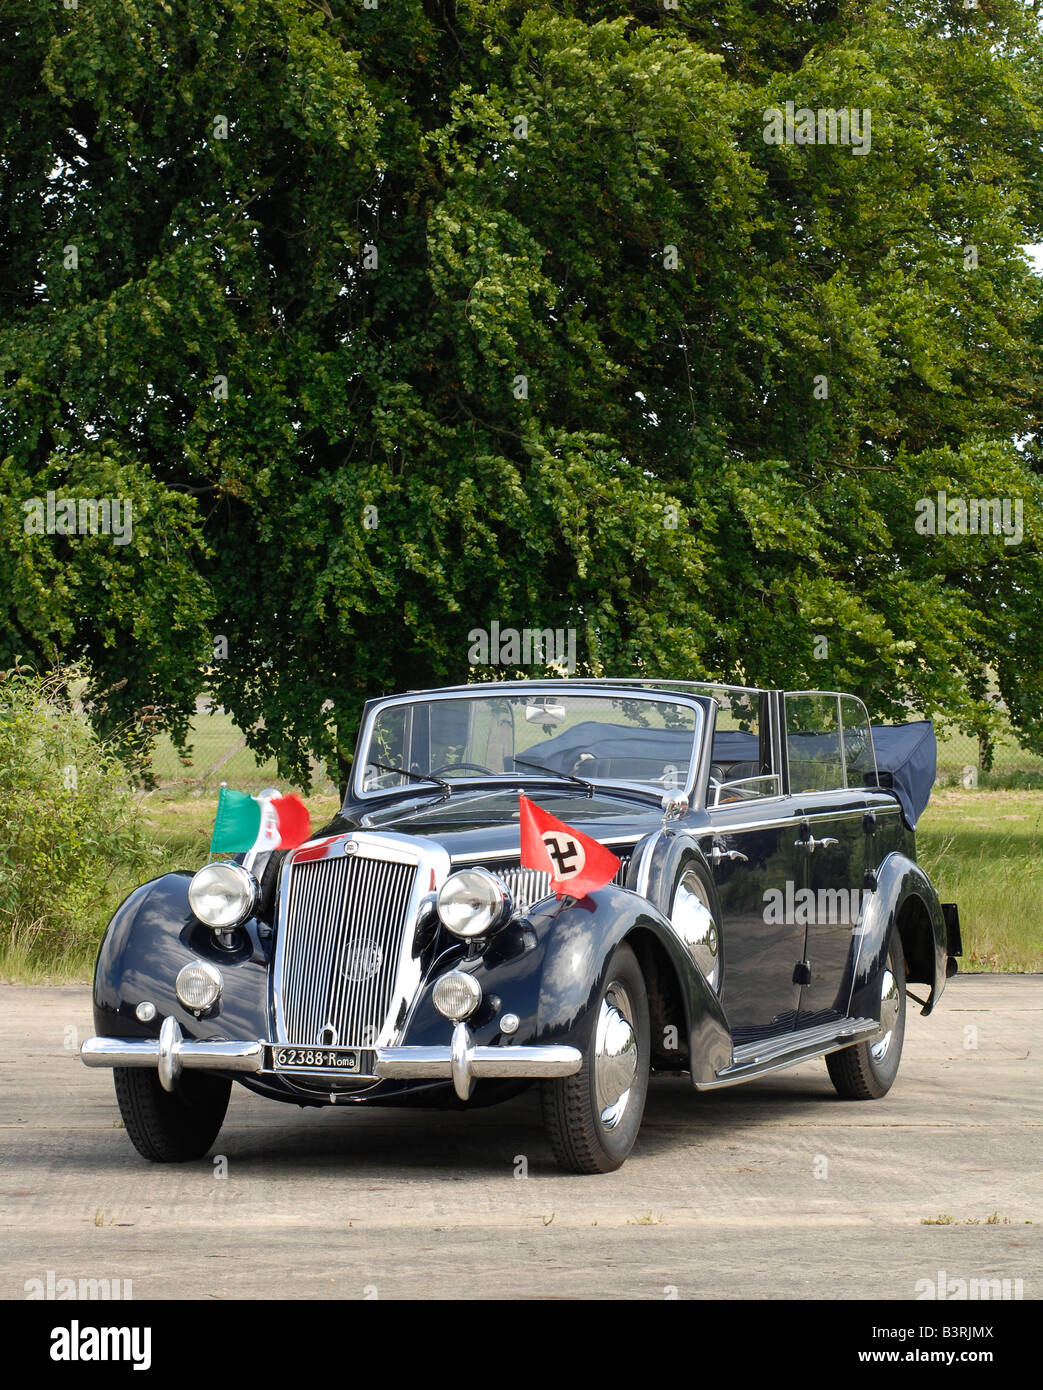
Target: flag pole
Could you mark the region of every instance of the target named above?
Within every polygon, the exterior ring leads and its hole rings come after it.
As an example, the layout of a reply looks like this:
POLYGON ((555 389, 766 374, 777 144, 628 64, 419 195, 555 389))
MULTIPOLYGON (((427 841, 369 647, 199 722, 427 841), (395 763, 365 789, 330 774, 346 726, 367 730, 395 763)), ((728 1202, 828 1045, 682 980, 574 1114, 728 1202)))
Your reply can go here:
POLYGON ((272 816, 270 802, 279 796, 278 788, 269 787, 264 789, 256 796, 261 808, 261 816, 258 836, 253 845, 244 856, 243 867, 252 873, 257 859, 270 851, 271 847, 268 831, 272 816))

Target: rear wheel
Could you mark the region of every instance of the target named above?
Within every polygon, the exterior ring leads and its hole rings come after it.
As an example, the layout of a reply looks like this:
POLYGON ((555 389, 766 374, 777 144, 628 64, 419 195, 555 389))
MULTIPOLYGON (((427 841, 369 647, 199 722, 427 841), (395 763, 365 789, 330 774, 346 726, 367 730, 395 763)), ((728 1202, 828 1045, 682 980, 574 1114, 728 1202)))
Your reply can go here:
POLYGON ((569 1171, 586 1174, 610 1172, 620 1167, 631 1152, 641 1124, 649 1077, 650 1037, 647 993, 642 972, 633 951, 625 944, 618 947, 611 958, 598 1004, 595 1024, 581 1070, 571 1077, 544 1081, 541 1088, 544 1121, 559 1165, 569 1171))
POLYGON ((140 1155, 154 1162, 184 1162, 201 1157, 207 1153, 219 1133, 226 1113, 231 1087, 230 1080, 194 1073, 182 1074, 175 1092, 168 1092, 161 1086, 157 1071, 151 1068, 115 1068, 113 1073, 117 1100, 128 1135, 140 1155))
POLYGON ((876 1038, 827 1055, 825 1059, 829 1075, 839 1095, 846 1099, 863 1100, 881 1098, 889 1091, 897 1075, 903 1046, 906 1014, 906 975, 902 945, 896 933, 890 949, 887 963, 881 977, 881 1031, 876 1038))

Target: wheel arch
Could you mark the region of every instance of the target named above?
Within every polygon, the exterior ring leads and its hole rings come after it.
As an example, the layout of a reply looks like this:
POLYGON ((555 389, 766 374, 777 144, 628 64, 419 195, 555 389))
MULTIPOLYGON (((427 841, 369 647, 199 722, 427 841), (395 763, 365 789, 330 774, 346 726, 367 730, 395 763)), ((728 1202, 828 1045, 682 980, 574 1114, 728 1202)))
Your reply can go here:
POLYGON ((913 891, 907 896, 898 912, 895 926, 902 944, 907 982, 934 985, 934 933, 932 919, 928 905, 920 893, 913 891))
POLYGON ((888 855, 875 873, 876 886, 871 894, 858 929, 857 952, 849 1013, 873 1018, 879 976, 885 965, 892 938, 896 933, 901 943, 907 972, 907 983, 928 984, 929 993, 921 1012, 926 1015, 931 1012, 944 988, 947 962, 947 928, 938 895, 921 867, 906 855, 896 852, 888 855))
POLYGON ((652 1065, 656 1070, 686 1070, 690 1064, 688 1039, 690 1035, 689 1010, 681 980, 675 965, 660 939, 651 930, 638 926, 623 939, 636 955, 644 977, 648 999, 652 1065))
POLYGON ((538 1040, 585 1047, 593 1023, 592 1004, 601 988, 613 951, 624 941, 634 949, 647 980, 653 980, 660 996, 656 1003, 656 1020, 668 1019, 662 1026, 679 1023, 679 1043, 687 1049, 693 1082, 710 1079, 732 1059, 731 1038, 722 1006, 668 921, 653 903, 632 891, 609 885, 581 901, 550 906, 539 930, 545 946, 539 981, 538 1040), (681 1011, 676 1005, 680 993, 681 1011))

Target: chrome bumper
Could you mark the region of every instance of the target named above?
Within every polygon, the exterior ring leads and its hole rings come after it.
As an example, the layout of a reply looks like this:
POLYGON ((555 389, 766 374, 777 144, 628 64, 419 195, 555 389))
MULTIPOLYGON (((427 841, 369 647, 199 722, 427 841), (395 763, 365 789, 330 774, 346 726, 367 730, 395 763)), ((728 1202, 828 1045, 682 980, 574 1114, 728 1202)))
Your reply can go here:
POLYGON ((457 1094, 463 1101, 469 1097, 474 1079, 484 1078, 550 1078, 571 1076, 581 1069, 583 1058, 578 1049, 561 1045, 475 1046, 471 1032, 465 1022, 457 1022, 450 1047, 405 1047, 376 1049, 376 1076, 381 1079, 421 1078, 452 1079, 457 1094))
MULTIPOLYGON (((574 1075, 582 1066, 582 1054, 573 1047, 557 1045, 508 1046, 504 1047, 475 1046, 467 1023, 456 1023, 450 1047, 392 1047, 375 1049, 375 1079, 452 1079, 457 1095, 466 1101, 476 1078, 553 1078, 574 1075)), ((264 1044, 259 1041, 198 1041, 185 1039, 175 1018, 167 1017, 163 1022, 158 1040, 91 1037, 81 1047, 82 1062, 92 1067, 157 1067, 163 1089, 173 1091, 183 1068, 217 1071, 256 1073, 264 1070, 264 1044)))
POLYGON ((258 1072, 263 1069, 264 1047, 260 1041, 205 1041, 185 1040, 176 1019, 168 1016, 162 1023, 158 1040, 91 1037, 80 1046, 81 1058, 88 1067, 157 1067, 161 1084, 166 1091, 173 1091, 183 1067, 228 1072, 258 1072))

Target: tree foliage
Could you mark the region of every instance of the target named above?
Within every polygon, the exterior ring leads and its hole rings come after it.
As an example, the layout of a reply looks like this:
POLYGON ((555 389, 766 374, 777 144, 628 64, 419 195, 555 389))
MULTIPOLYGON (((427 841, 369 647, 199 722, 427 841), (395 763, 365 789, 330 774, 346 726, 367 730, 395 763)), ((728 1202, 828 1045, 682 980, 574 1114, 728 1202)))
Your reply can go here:
POLYGON ((715 6, 477 0, 328 0, 82 0, 78 9, 11 0, 0 19, 0 63, 6 82, 0 179, 0 466, 5 486, 0 653, 86 653, 100 674, 94 716, 111 729, 148 704, 178 734, 203 675, 263 751, 302 776, 311 750, 343 765, 363 696, 468 677, 468 631, 491 624, 578 629, 581 670, 855 690, 882 717, 917 708, 984 729, 991 670, 1025 740, 1043 748, 1039 535, 1040 285, 1020 248, 1041 238, 1041 42, 1033 9, 1015 0, 930 4, 730 0, 715 6), (21 504, 53 488, 94 497, 122 488, 141 507, 132 542, 25 534, 21 504), (1023 499, 1024 537, 924 536, 915 529, 918 500, 948 495, 1023 499), (767 144, 764 112, 787 104, 871 112, 871 146, 767 144))

